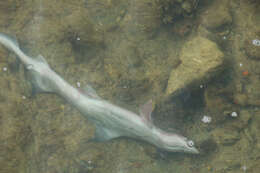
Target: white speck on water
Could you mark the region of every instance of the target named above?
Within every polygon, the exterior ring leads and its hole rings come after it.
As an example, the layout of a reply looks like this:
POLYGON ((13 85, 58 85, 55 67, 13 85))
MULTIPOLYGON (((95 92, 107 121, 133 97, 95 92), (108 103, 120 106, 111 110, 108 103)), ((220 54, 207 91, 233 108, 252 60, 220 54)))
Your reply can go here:
POLYGON ((23 94, 22 99, 26 99, 26 95, 25 97, 23 94))
POLYGON ((238 65, 241 67, 244 65, 241 63, 238 65))
POLYGON ((231 117, 237 117, 238 115, 238 113, 236 112, 232 112, 231 115, 231 117))
POLYGON ((207 116, 205 114, 201 120, 203 123, 210 123, 212 119, 210 116, 207 116))
POLYGON ((253 41, 252 39, 252 44, 256 46, 260 46, 260 40, 258 39, 254 39, 253 41))
POLYGON ((3 67, 3 71, 7 71, 7 67, 3 67))
POLYGON ((88 164, 91 164, 93 162, 90 160, 88 160, 88 164))
POLYGON ((79 41, 80 41, 80 37, 77 37, 76 40, 79 41))
POLYGON ((244 164, 241 168, 244 172, 247 171, 247 168, 244 164))
POLYGON ((76 83, 78 88, 80 88, 81 84, 82 83, 78 82, 76 83))
POLYGON ((223 39, 226 40, 226 36, 223 36, 223 39))
POLYGON ((200 85, 200 88, 203 88, 203 85, 200 85))

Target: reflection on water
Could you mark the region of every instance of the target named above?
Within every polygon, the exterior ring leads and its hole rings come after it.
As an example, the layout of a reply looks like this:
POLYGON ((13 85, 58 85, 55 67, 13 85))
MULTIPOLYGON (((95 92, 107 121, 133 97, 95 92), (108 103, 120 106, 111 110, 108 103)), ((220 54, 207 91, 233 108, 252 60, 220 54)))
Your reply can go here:
POLYGON ((1 45, 0 50, 0 157, 0 172, 63 172, 74 173, 87 172, 100 173, 171 172, 184 173, 189 172, 196 173, 213 172, 220 173, 255 172, 259 171, 260 139, 259 131, 260 127, 260 90, 259 69, 260 49, 259 45, 260 35, 260 4, 253 0, 244 1, 226 0, 215 1, 203 0, 99 0, 57 1, 45 0, 27 1, 9 0, 0 2, 0 31, 16 37, 23 51, 34 58, 41 53, 55 71, 75 87, 83 90, 84 86, 91 85, 97 92, 98 96, 138 113, 139 106, 151 99, 153 100, 153 122, 159 127, 169 132, 181 134, 193 140, 200 153, 199 155, 161 152, 148 143, 128 138, 122 138, 104 142, 91 142, 96 128, 72 106, 56 95, 48 94, 33 95, 29 77, 18 59, 1 45))

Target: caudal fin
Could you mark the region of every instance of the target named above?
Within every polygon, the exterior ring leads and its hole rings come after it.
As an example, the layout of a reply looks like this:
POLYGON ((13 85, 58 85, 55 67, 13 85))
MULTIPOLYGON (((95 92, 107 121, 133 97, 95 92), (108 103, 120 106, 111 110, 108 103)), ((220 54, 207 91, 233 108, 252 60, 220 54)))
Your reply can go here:
POLYGON ((3 33, 0 33, 0 44, 1 44, 8 49, 16 54, 23 64, 28 65, 32 60, 33 59, 23 53, 21 50, 17 41, 16 38, 13 37, 3 33))

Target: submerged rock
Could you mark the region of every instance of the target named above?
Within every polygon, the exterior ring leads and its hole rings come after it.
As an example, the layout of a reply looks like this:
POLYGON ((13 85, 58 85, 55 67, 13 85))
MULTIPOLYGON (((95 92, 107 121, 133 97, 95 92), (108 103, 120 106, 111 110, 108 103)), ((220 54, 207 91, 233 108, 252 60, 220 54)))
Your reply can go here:
POLYGON ((232 18, 229 11, 229 1, 225 0, 220 0, 222 1, 216 1, 202 14, 201 21, 202 25, 209 29, 213 29, 214 30, 219 29, 224 26, 226 25, 230 25, 232 22, 232 18))
POLYGON ((214 130, 212 133, 214 140, 217 144, 226 145, 232 145, 241 138, 240 137, 240 136, 238 131, 231 129, 224 129, 221 128, 214 130))
POLYGON ((260 60, 260 40, 259 42, 260 34, 260 30, 256 33, 251 33, 247 34, 247 38, 244 42, 244 47, 243 45, 246 54, 248 57, 256 60, 260 60))
MULTIPOLYGON (((14 20, 16 13, 20 7, 24 4, 23 1, 15 0, 7 0, 5 1, 1 1, 0 4, 0 25, 2 29, 3 29, 9 25, 14 20)), ((3 33, 3 30, 2 31, 3 33)))
POLYGON ((83 10, 76 11, 78 12, 73 13, 66 18, 66 22, 67 21, 64 25, 65 34, 69 41, 76 47, 86 47, 86 45, 93 45, 97 46, 103 43, 103 32, 97 24, 93 22, 93 21, 91 17, 88 13, 83 10))
POLYGON ((256 111, 255 111, 248 129, 248 135, 252 140, 253 143, 254 141, 254 146, 257 152, 253 154, 256 155, 257 155, 258 158, 260 155, 260 137, 259 133, 260 127, 260 111, 258 110, 256 111))
POLYGON ((236 118, 228 125, 232 128, 238 131, 243 129, 247 127, 249 122, 250 119, 251 121, 252 116, 253 116, 251 112, 248 110, 245 109, 241 110, 241 111, 238 117, 232 117, 232 119, 236 118))
POLYGON ((259 106, 260 104, 260 86, 260 82, 257 76, 253 75, 251 75, 250 78, 247 79, 251 81, 246 83, 245 83, 241 86, 243 86, 243 91, 240 92, 239 90, 235 93, 234 94, 234 99, 233 97, 234 103, 235 103, 242 106, 249 106, 247 105, 255 106, 259 106))
POLYGON ((156 0, 133 0, 131 4, 130 12, 130 16, 131 14, 133 20, 130 22, 134 22, 132 23, 131 23, 137 30, 142 32, 143 31, 151 32, 158 29, 161 24, 161 15, 162 11, 158 4, 156 0))
POLYGON ((224 61, 224 54, 220 51, 215 43, 205 38, 201 37, 196 37, 186 43, 183 47, 180 54, 181 64, 177 68, 172 70, 169 78, 166 93, 167 96, 171 95, 194 84, 199 87, 203 83, 207 80, 213 77, 222 70, 222 66, 224 61))

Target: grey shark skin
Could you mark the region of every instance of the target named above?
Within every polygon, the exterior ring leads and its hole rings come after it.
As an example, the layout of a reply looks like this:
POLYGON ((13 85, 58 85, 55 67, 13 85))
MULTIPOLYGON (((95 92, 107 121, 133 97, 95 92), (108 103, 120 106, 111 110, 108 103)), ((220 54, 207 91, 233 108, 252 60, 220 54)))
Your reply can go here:
POLYGON ((63 79, 55 72, 51 69, 45 59, 40 54, 37 58, 33 58, 23 53, 20 49, 16 41, 4 34, 0 33, 0 43, 15 53, 25 66, 32 79, 33 86, 40 92, 50 92, 58 94, 74 106, 96 126, 95 139, 99 141, 104 141, 123 136, 146 141, 163 150, 171 152, 183 152, 196 154, 200 152, 194 147, 193 142, 182 136, 174 133, 168 133, 154 126, 151 120, 152 105, 151 101, 144 104, 140 110, 140 116, 135 113, 112 104, 98 97, 95 92, 91 87, 88 87, 88 91, 85 93, 73 87, 63 79))

